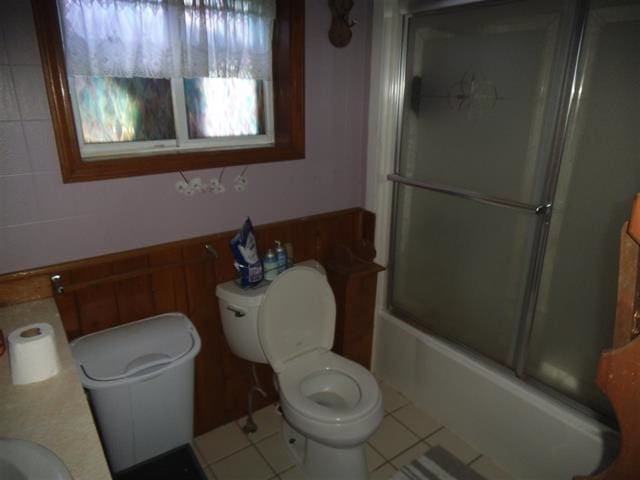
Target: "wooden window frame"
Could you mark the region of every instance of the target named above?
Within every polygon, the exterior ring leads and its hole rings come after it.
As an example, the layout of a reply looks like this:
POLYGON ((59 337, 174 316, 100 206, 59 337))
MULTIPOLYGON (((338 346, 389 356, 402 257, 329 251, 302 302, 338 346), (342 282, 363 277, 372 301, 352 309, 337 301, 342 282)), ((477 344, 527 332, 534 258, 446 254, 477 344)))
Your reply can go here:
POLYGON ((68 83, 56 0, 32 0, 32 4, 44 75, 62 175, 64 183, 79 182, 169 172, 224 167, 305 158, 304 57, 304 20, 305 12, 303 0, 277 0, 277 12, 274 26, 273 59, 274 145, 220 150, 166 153, 160 154, 119 156, 97 160, 82 160, 68 83))

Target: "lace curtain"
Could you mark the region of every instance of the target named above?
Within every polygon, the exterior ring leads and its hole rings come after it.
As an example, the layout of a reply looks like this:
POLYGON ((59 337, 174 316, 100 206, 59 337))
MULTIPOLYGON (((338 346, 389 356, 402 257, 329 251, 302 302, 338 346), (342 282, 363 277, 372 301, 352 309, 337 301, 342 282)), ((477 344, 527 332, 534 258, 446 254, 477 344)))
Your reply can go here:
POLYGON ((67 68, 69 75, 160 78, 205 77, 259 79, 271 79, 271 51, 273 24, 275 16, 275 0, 59 0, 67 68))

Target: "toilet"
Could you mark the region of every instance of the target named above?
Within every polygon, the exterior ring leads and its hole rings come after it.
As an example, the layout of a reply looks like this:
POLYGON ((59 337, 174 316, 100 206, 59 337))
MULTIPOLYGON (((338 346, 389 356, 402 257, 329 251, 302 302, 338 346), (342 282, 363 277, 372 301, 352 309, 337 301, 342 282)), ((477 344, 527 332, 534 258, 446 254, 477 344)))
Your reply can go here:
POLYGON ((284 417, 283 439, 292 456, 309 479, 367 479, 368 473, 365 452, 366 441, 380 425, 384 413, 380 389, 374 377, 366 368, 331 351, 334 338, 336 309, 335 300, 322 266, 316 260, 298 264, 278 275, 271 283, 251 289, 242 289, 233 281, 218 285, 216 291, 219 302, 224 333, 230 347, 235 354, 252 362, 269 363, 275 372, 275 380, 284 417))

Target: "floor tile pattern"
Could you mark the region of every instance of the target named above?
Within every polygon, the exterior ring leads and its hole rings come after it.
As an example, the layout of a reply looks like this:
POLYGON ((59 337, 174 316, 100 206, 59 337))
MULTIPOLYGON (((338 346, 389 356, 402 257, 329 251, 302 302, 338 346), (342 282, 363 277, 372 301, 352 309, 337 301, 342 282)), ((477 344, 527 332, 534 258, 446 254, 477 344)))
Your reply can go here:
MULTIPOLYGON (((484 456, 459 437, 414 405, 400 393, 387 384, 380 384, 385 406, 385 416, 379 429, 368 441, 366 453, 372 480, 386 480, 391 478, 398 469, 421 455, 432 446, 440 445, 489 480, 515 480, 488 457, 484 456)), ((231 422, 196 438, 193 443, 198 457, 210 480, 304 480, 301 470, 290 459, 286 447, 281 438, 282 418, 275 407, 271 405, 253 413, 254 420, 258 426, 258 432, 246 435, 241 429, 247 418, 231 422)))

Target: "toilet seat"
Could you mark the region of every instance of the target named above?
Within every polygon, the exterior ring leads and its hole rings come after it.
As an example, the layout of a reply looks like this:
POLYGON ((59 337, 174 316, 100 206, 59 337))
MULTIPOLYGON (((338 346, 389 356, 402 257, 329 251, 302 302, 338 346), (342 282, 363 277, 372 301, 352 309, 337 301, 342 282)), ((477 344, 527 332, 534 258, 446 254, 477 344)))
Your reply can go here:
POLYGON ((380 402, 380 390, 374 377, 369 371, 357 363, 326 350, 319 349, 288 362, 286 370, 277 375, 281 399, 287 402, 293 410, 308 418, 325 423, 344 423, 354 421, 368 415, 375 410, 380 402), (311 378, 315 380, 316 391, 341 396, 340 389, 336 389, 333 384, 338 380, 343 391, 350 381, 357 392, 357 401, 351 402, 347 398, 344 405, 328 405, 324 402, 313 399, 314 389, 305 392, 305 381, 311 378), (324 383, 322 376, 326 376, 324 383))
POLYGON ((333 345, 336 309, 334 296, 325 276, 314 268, 303 266, 296 266, 278 275, 265 292, 258 314, 258 336, 265 355, 275 372, 280 373, 286 368, 290 360, 318 349, 330 350, 333 345))

